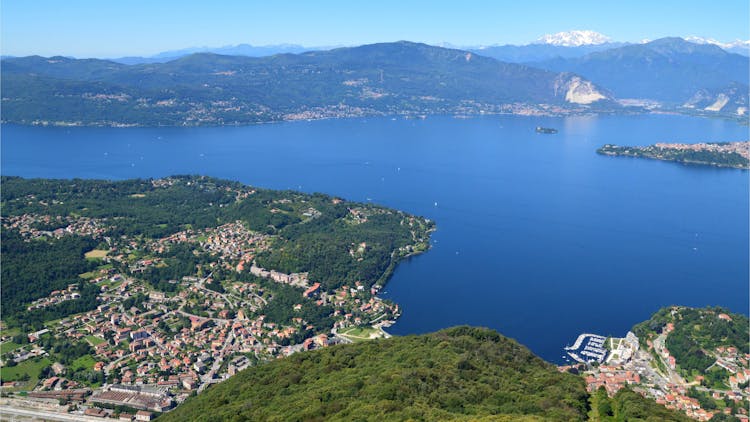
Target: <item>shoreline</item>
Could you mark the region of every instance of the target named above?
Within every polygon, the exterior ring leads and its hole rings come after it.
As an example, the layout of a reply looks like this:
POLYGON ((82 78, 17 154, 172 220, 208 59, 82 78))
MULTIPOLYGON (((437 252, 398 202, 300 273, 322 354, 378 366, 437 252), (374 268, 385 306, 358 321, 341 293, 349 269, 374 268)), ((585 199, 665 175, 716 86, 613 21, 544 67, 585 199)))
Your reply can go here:
MULTIPOLYGON (((440 113, 420 112, 403 112, 399 113, 375 112, 352 115, 299 118, 282 118, 251 122, 221 123, 175 124, 154 125, 134 123, 103 122, 91 123, 58 121, 54 122, 43 121, 23 122, 0 120, 0 124, 31 127, 76 128, 112 128, 117 129, 140 128, 208 128, 231 127, 235 128, 248 127, 267 124, 275 124, 301 122, 308 122, 378 117, 412 119, 424 119, 428 117, 448 117, 460 119, 468 119, 488 116, 555 117, 617 115, 619 116, 634 115, 666 115, 685 116, 701 118, 729 120, 741 125, 746 125, 750 124, 747 116, 740 116, 732 114, 718 114, 714 115, 676 110, 628 110, 622 109, 598 110, 573 109, 562 112, 547 111, 543 110, 515 111, 491 111, 440 113)), ((537 106, 528 106, 532 108, 537 106)))
POLYGON ((646 146, 625 146, 606 144, 596 150, 597 154, 613 157, 622 157, 639 158, 699 166, 706 166, 720 168, 729 168, 750 171, 750 141, 736 141, 734 142, 713 142, 709 143, 703 142, 687 144, 679 143, 658 143, 646 146))

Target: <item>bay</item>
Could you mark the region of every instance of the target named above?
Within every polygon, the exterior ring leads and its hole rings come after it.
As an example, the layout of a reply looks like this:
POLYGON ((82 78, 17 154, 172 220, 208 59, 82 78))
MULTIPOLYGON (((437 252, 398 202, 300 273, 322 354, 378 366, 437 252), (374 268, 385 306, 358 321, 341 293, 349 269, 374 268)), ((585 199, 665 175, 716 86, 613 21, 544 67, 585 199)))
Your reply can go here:
POLYGON ((187 174, 204 174, 268 188, 321 192, 360 201, 371 201, 436 220, 432 250, 400 264, 382 295, 402 305, 403 315, 389 331, 394 334, 422 333, 462 323, 490 327, 516 339, 547 360, 561 362, 562 348, 583 331, 619 336, 661 307, 674 304, 693 306, 719 305, 747 315, 749 303, 748 172, 598 155, 594 151, 603 144, 646 145, 661 142, 712 142, 746 140, 748 129, 729 121, 662 115, 550 118, 509 116, 462 119, 432 116, 420 121, 399 118, 347 119, 237 127, 195 128, 57 128, 3 125, 0 132, 1 174, 29 177, 119 179, 187 174), (558 128, 557 135, 536 134, 536 125, 558 128))

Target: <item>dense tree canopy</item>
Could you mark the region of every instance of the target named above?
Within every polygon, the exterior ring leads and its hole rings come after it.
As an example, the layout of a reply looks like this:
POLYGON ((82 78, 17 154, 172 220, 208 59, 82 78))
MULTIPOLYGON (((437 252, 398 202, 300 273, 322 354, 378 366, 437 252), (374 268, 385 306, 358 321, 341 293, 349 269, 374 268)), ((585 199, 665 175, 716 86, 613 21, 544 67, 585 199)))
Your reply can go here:
POLYGON ((45 241, 41 240, 25 242, 15 230, 2 230, 1 235, 2 272, 1 277, 1 297, 4 317, 11 316, 25 309, 29 302, 47 295, 54 290, 64 289, 70 284, 77 284, 80 280, 77 276, 93 268, 93 264, 84 258, 84 253, 94 247, 97 242, 89 238, 67 236, 62 238, 45 241))
POLYGON ((689 422, 691 419, 682 414, 659 405, 653 401, 644 397, 628 388, 623 389, 618 392, 610 399, 602 386, 600 389, 592 394, 592 420, 603 422, 637 421, 658 422, 689 422))
POLYGON ((582 379, 573 375, 559 372, 523 347, 491 330, 466 327, 458 327, 426 335, 394 338, 333 347, 315 352, 296 354, 288 358, 249 369, 193 399, 163 417, 165 421, 191 420, 196 421, 223 420, 402 420, 406 419, 425 420, 474 419, 493 416, 516 420, 532 415, 551 420, 572 421, 586 419, 587 397, 582 379))

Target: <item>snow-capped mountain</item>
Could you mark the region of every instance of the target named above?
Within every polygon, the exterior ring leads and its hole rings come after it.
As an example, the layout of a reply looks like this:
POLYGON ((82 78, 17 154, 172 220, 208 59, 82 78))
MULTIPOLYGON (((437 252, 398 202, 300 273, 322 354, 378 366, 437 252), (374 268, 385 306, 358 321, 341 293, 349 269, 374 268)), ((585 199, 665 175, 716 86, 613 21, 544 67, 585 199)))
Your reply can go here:
POLYGON ((548 44, 557 46, 574 47, 589 45, 597 45, 611 42, 610 38, 600 33, 589 30, 572 30, 574 31, 561 32, 554 34, 548 34, 543 36, 537 40, 536 44, 548 44))
POLYGON ((750 55, 750 40, 745 41, 741 40, 736 40, 732 42, 723 43, 712 38, 707 38, 695 36, 690 36, 683 38, 687 41, 698 44, 712 44, 718 46, 723 49, 730 52, 735 53, 741 54, 746 56, 750 55))
POLYGON ((732 42, 727 43, 723 43, 712 38, 706 38, 695 36, 690 36, 683 38, 687 41, 692 42, 698 44, 711 44, 716 45, 724 49, 736 47, 740 47, 744 46, 746 47, 750 46, 750 40, 746 41, 740 40, 736 40, 732 42))

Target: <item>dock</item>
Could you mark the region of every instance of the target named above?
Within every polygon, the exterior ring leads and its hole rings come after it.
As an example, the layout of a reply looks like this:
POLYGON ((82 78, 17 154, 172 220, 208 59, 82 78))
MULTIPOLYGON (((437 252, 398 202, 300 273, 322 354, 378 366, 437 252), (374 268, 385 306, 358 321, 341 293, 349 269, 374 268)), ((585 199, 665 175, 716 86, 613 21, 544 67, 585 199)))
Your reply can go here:
POLYGON ((596 362, 601 363, 606 359, 608 353, 604 343, 606 341, 606 337, 600 335, 588 333, 584 333, 579 335, 573 345, 564 348, 567 354, 576 361, 582 363, 596 362))

